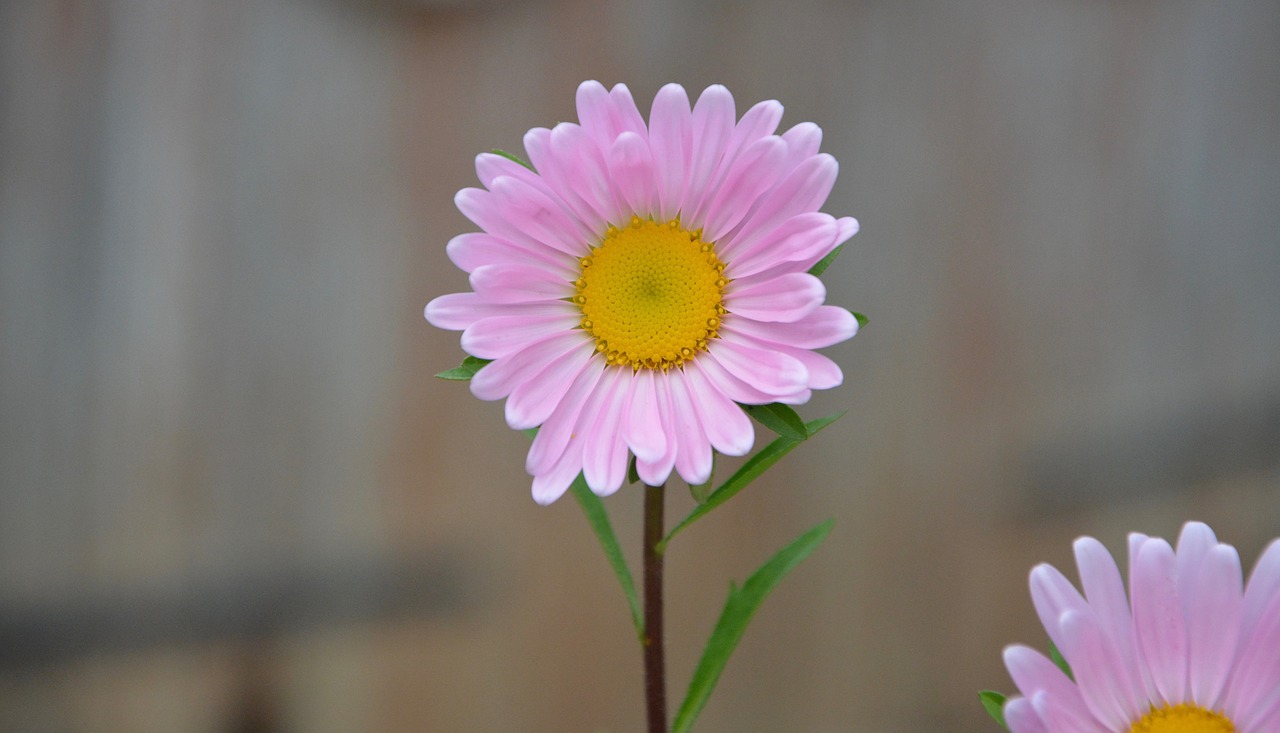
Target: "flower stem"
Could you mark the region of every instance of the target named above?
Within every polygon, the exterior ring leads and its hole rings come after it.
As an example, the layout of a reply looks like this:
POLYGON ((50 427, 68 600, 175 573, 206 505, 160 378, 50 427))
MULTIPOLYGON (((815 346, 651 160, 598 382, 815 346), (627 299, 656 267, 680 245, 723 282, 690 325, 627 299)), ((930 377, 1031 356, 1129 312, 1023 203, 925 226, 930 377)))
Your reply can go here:
POLYGON ((648 733, 667 733, 667 720, 663 620, 663 553, 657 548, 663 537, 664 486, 646 486, 643 534, 643 560, 644 630, 643 645, 648 733))

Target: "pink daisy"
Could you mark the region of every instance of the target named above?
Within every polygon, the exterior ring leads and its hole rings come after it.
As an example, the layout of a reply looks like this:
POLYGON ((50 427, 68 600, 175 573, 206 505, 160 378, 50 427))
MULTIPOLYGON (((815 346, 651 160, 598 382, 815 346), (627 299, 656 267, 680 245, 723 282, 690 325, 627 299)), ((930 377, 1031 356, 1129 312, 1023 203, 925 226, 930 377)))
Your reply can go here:
POLYGON ((1240 560, 1234 547, 1219 543, 1209 526, 1193 522, 1184 526, 1175 551, 1165 540, 1134 533, 1129 536, 1130 600, 1112 557, 1098 541, 1087 537, 1075 541, 1074 548, 1084 594, 1079 593, 1062 574, 1048 564, 1036 567, 1029 578, 1034 605, 1050 637, 1072 669, 1074 681, 1042 654, 1020 645, 1007 648, 1003 658, 1023 697, 1010 698, 1003 710, 1011 733, 1280 733, 1280 539, 1263 553, 1244 588, 1240 560))
POLYGON ((833 157, 818 152, 822 131, 810 122, 775 135, 784 108, 774 100, 755 105, 737 121, 733 98, 723 86, 708 87, 691 108, 685 89, 672 83, 658 91, 647 125, 624 84, 608 89, 590 80, 577 89, 578 122, 530 130, 523 140, 534 171, 496 153, 477 156, 477 173, 484 188, 464 188, 455 198, 459 210, 484 231, 460 235, 448 243, 449 258, 469 275, 472 291, 441 296, 426 305, 426 318, 437 327, 462 331, 461 347, 475 357, 492 360, 471 379, 471 392, 485 401, 506 398, 505 419, 515 430, 541 426, 526 460, 536 502, 547 504, 560 497, 580 471, 595 494, 610 494, 623 484, 630 453, 644 482, 662 485, 673 471, 692 485, 709 480, 713 451, 740 456, 751 450, 755 431, 739 404, 805 403, 813 390, 840 385, 843 373, 832 360, 813 351, 853 337, 858 323, 847 309, 824 305, 825 286, 807 270, 858 231, 857 221, 818 212, 833 186, 838 167, 833 157))

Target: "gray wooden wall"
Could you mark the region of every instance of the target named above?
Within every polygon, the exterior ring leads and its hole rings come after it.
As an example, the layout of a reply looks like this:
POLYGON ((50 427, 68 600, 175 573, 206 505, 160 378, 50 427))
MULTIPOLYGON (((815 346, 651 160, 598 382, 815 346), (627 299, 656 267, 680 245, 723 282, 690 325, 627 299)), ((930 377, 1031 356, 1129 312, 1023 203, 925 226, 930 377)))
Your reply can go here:
MULTIPOLYGON (((1090 532, 1118 551, 1128 530, 1171 535, 1189 517, 1208 520, 1250 560, 1280 529, 1280 11, 1276 2, 986 0, 970 2, 378 0, 14 0, 0 5, 0 731, 635 731, 642 717, 638 659, 622 599, 574 503, 535 507, 522 469, 525 438, 504 429, 500 408, 430 376, 461 358, 455 334, 433 331, 420 317, 428 298, 466 287, 443 244, 470 224, 451 207, 454 190, 474 184, 473 155, 494 147, 518 150, 524 130, 573 118, 573 90, 583 78, 628 82, 643 107, 662 83, 728 84, 742 107, 771 96, 787 105, 785 124, 815 120, 842 169, 827 211, 858 216, 864 227, 827 276, 831 301, 869 313, 872 326, 831 353, 845 366, 846 385, 817 397, 805 416, 849 409, 845 418, 670 549, 671 690, 678 696, 728 587, 802 529, 834 515, 835 534, 762 608, 704 715, 700 731, 990 731, 974 691, 1011 686, 998 661, 1006 642, 1043 643, 1025 589, 1025 572, 1042 559, 1069 566, 1071 538, 1090 532)), ((625 490, 607 502, 624 540, 639 541, 639 495, 625 490)), ((679 517, 691 504, 676 492, 668 512, 679 517)))

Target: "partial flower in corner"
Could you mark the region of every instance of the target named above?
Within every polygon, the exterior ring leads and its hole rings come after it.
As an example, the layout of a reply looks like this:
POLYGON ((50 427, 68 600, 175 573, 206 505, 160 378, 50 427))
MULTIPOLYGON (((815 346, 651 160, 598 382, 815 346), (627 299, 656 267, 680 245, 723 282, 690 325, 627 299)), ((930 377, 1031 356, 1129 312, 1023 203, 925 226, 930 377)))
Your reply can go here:
POLYGON ((505 416, 512 429, 540 427, 526 460, 536 501, 546 504, 560 497, 580 471, 594 493, 607 495, 622 486, 633 453, 639 477, 650 486, 663 484, 674 471, 689 484, 704 484, 711 474, 713 449, 727 455, 746 455, 755 440, 752 424, 738 404, 805 403, 813 390, 836 387, 843 379, 839 366, 814 350, 852 338, 859 327, 853 313, 824 303, 825 287, 811 269, 857 232, 857 221, 819 212, 837 178, 836 160, 818 151, 822 132, 809 122, 775 135, 783 110, 776 100, 758 103, 737 120, 733 98, 723 86, 708 87, 692 107, 683 87, 671 83, 659 90, 646 124, 624 84, 608 90, 593 80, 578 87, 578 122, 533 129, 523 138, 531 167, 498 153, 477 156, 477 173, 484 188, 465 188, 455 196, 458 209, 483 231, 457 236, 446 247, 451 260, 469 275, 472 291, 436 297, 425 310, 432 325, 462 332, 461 345, 469 355, 490 361, 471 378, 472 393, 484 400, 506 399, 505 416))
POLYGON ((1009 646, 1003 658, 1022 695, 1006 702, 1003 713, 1011 733, 1277 733, 1280 729, 1280 541, 1273 542, 1259 559, 1245 587, 1239 558, 1234 547, 1219 543, 1210 528, 1200 523, 1187 523, 1174 550, 1165 540, 1134 533, 1129 539, 1130 599, 1111 555, 1093 538, 1081 538, 1074 546, 1083 595, 1059 572, 1048 564, 1036 567, 1031 574, 1031 593, 1037 611, 1054 645, 1061 651, 1072 677, 1040 653, 1023 646, 1009 646))

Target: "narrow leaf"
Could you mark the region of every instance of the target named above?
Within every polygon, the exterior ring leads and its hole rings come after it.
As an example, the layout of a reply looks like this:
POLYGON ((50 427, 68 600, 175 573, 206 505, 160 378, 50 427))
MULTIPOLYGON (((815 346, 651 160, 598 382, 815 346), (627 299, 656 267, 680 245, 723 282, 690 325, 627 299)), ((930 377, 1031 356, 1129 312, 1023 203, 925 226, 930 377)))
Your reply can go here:
POLYGON ((468 381, 483 367, 492 361, 468 355, 464 359, 461 365, 452 369, 434 375, 438 378, 453 381, 468 381))
POLYGON ((813 266, 808 273, 819 277, 830 265, 842 251, 845 245, 841 244, 834 249, 813 266))
POLYGON ((627 477, 628 484, 635 484, 641 481, 639 477, 636 462, 637 460, 633 454, 629 459, 627 477))
POLYGON ((673 722, 672 733, 688 733, 714 689, 727 662, 742 636, 748 624, 766 597, 785 576, 818 547, 830 531, 834 521, 829 520, 810 530, 781 550, 750 576, 740 588, 731 586, 727 601, 694 672, 688 692, 673 722))
POLYGON ((850 311, 857 321, 860 329, 864 328, 869 322, 869 318, 864 314, 854 311, 850 311))
POLYGON ((499 149, 493 149, 489 152, 506 158, 521 165, 530 170, 534 170, 533 166, 528 162, 516 155, 499 149))
POLYGON ((582 474, 579 474, 570 487, 571 492, 583 510, 600 543, 606 557, 620 584, 628 602, 637 637, 643 641, 644 627, 632 574, 626 562, 602 501, 588 487, 582 474))
MULTIPOLYGON (((702 517, 734 496, 775 463, 802 442, 780 436, 745 462, 735 473, 707 497, 706 501, 697 507, 671 531, 658 545, 659 552, 665 551, 666 546, 677 534, 702 517)), ((806 434, 811 437, 841 417, 843 412, 805 423, 806 434)))
POLYGON ((984 690, 979 693, 980 701, 987 712, 1000 726, 1007 729, 1007 725, 1003 714, 1003 706, 1007 697, 999 692, 988 690, 984 690))
POLYGON ((1063 656, 1052 640, 1049 644, 1050 659, 1070 678, 1074 681, 1074 675, 1068 663, 1063 656))
POLYGON ((763 405, 742 405, 743 409, 753 418, 779 435, 790 438, 796 441, 803 441, 809 436, 803 420, 794 409, 787 405, 779 403, 772 403, 763 405))

